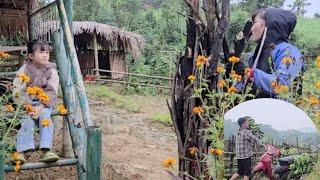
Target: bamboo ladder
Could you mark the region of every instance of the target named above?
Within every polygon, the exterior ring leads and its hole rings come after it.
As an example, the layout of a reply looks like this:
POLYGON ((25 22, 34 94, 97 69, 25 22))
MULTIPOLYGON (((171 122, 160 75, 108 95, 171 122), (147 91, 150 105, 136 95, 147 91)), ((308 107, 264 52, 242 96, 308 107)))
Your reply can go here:
MULTIPOLYGON (((43 30, 51 28, 52 23, 48 24, 36 24, 40 22, 34 22, 32 17, 34 17, 43 12, 47 11, 51 8, 56 8, 58 11, 58 21, 61 26, 59 30, 53 33, 51 38, 50 38, 51 32, 45 33, 45 38, 53 40, 56 63, 58 68, 60 81, 63 97, 63 101, 69 111, 68 115, 64 116, 65 127, 68 127, 70 134, 72 145, 72 150, 75 158, 62 159, 52 163, 44 163, 40 162, 32 163, 27 163, 21 166, 21 170, 43 169, 44 168, 66 166, 76 165, 78 175, 78 179, 85 180, 83 179, 93 180, 100 179, 101 155, 101 132, 100 128, 94 125, 90 117, 90 112, 77 56, 73 41, 72 28, 72 8, 73 0, 57 0, 32 13, 28 13, 28 18, 29 34, 31 38, 35 38, 38 30, 33 27, 37 26, 44 29, 43 30), (81 111, 82 117, 79 116, 79 111, 81 111)), ((4 173, 15 171, 13 166, 4 164, 3 156, 0 152, 0 180, 4 179, 4 173)))

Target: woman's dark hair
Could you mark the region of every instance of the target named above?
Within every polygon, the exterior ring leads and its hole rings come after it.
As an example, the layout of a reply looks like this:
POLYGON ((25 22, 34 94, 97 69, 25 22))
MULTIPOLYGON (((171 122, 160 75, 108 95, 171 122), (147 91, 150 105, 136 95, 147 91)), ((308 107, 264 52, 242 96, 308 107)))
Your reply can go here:
POLYGON ((34 53, 35 51, 39 49, 41 51, 49 51, 50 47, 49 49, 49 44, 45 41, 39 39, 35 39, 31 41, 30 41, 27 46, 28 50, 28 54, 30 53, 34 53))
POLYGON ((254 12, 253 13, 251 17, 251 19, 253 22, 256 16, 260 16, 262 19, 266 20, 266 15, 265 17, 266 12, 266 8, 263 8, 259 9, 254 12))

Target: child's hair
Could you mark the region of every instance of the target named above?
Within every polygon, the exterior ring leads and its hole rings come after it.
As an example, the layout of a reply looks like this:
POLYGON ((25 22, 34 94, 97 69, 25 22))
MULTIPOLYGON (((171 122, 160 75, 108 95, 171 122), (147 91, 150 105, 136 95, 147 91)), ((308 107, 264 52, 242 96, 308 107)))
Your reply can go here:
POLYGON ((246 115, 246 117, 242 117, 238 119, 238 123, 241 128, 242 126, 242 124, 249 119, 248 118, 246 115))
POLYGON ((35 39, 31 41, 30 41, 27 46, 28 50, 28 54, 31 53, 31 54, 35 52, 36 50, 45 51, 49 51, 50 48, 48 43, 45 41, 39 39, 35 39))

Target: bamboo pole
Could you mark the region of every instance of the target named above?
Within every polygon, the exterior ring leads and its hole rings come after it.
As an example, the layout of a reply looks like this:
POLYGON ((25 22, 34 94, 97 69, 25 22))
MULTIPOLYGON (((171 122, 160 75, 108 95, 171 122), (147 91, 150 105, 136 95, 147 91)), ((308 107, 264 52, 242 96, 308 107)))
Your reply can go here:
MULTIPOLYGON (((69 112, 71 112, 66 118, 68 125, 68 129, 71 135, 72 144, 75 156, 79 158, 79 163, 77 166, 78 175, 79 179, 85 178, 85 161, 84 157, 85 153, 85 148, 84 146, 86 141, 85 136, 85 132, 84 128, 79 128, 76 116, 76 96, 71 75, 71 66, 70 61, 68 61, 65 49, 63 42, 63 37, 62 32, 55 32, 53 35, 54 51, 56 57, 56 61, 59 71, 59 75, 61 87, 63 95, 63 99, 64 103, 67 107, 69 112)), ((69 149, 65 151, 69 151, 69 149)), ((66 135, 63 136, 66 137, 66 135)))
POLYGON ((62 0, 58 0, 58 4, 57 2, 62 28, 64 33, 64 37, 67 43, 66 44, 66 50, 70 56, 72 75, 74 82, 75 83, 79 101, 82 112, 83 119, 85 127, 93 126, 93 123, 90 117, 90 111, 88 103, 84 85, 79 64, 76 51, 74 45, 74 43, 71 31, 69 26, 68 25, 68 21, 66 13, 65 7, 62 0))
MULTIPOLYGON (((61 77, 61 79, 66 78, 67 85, 68 84, 73 85, 70 69, 71 69, 70 63, 70 59, 66 54, 65 47, 63 44, 63 39, 62 41, 63 36, 61 30, 60 31, 59 36, 57 40, 58 40, 57 45, 61 44, 60 45, 61 50, 64 57, 61 57, 60 63, 62 66, 60 67, 67 67, 62 71, 67 71, 62 74, 66 77, 61 77), (63 60, 67 61, 64 64, 63 60), (62 65, 66 64, 66 66, 62 65)), ((72 146, 72 141, 70 135, 70 130, 68 123, 70 123, 70 121, 66 121, 68 117, 67 115, 65 118, 64 116, 63 127, 63 144, 62 148, 63 154, 66 157, 74 157, 73 153, 71 152, 73 151, 72 146)), ((73 8, 73 0, 63 0, 64 3, 66 8, 66 12, 68 17, 69 25, 70 29, 74 28, 73 27, 73 12, 72 14, 73 8)), ((64 101, 66 105, 68 98, 72 98, 68 104, 69 106, 73 104, 73 112, 76 112, 78 108, 74 106, 76 103, 76 98, 75 96, 71 96, 67 97, 68 96, 63 96, 65 100, 64 101)), ((65 82, 62 86, 64 86, 64 88, 65 92, 70 91, 68 93, 64 93, 64 95, 74 93, 74 89, 73 86, 67 87, 65 87, 65 82)))
MULTIPOLYGON (((25 164, 21 166, 21 170, 27 170, 40 169, 52 167, 57 167, 66 166, 75 165, 79 162, 78 161, 77 159, 62 159, 64 160, 59 160, 55 162, 49 163, 40 162, 32 163, 25 164)), ((5 172, 13 172, 14 170, 14 166, 8 165, 6 165, 4 166, 5 172)))
MULTIPOLYGON (((99 69, 99 61, 98 57, 97 42, 97 35, 95 30, 93 33, 93 41, 94 55, 95 65, 95 69, 99 69)), ((95 73, 96 77, 99 77, 100 75, 99 71, 95 71, 97 72, 95 73)))
POLYGON ((87 160, 87 179, 92 180, 100 180, 101 168, 102 147, 101 140, 101 129, 95 126, 91 127, 89 127, 86 131, 88 141, 87 142, 87 154, 86 152, 87 160))

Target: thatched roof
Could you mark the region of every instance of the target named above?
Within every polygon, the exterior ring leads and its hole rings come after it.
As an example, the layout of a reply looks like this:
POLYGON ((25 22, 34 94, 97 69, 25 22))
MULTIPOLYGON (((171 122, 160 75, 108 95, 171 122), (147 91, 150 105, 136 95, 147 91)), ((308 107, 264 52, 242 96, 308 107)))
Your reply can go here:
POLYGON ((77 22, 76 20, 73 24, 73 30, 75 42, 76 47, 80 49, 89 48, 93 48, 93 34, 96 33, 97 37, 97 41, 101 49, 113 50, 118 51, 123 51, 128 52, 132 54, 134 58, 138 58, 140 55, 143 48, 145 44, 145 39, 141 35, 121 29, 117 27, 105 24, 95 22, 87 21, 83 21, 77 22))
POLYGON ((26 36, 27 30, 27 10, 30 9, 34 8, 38 5, 36 0, 0 0, 0 30, 1 34, 0 35, 13 36, 14 36, 18 33, 23 35, 26 36))

